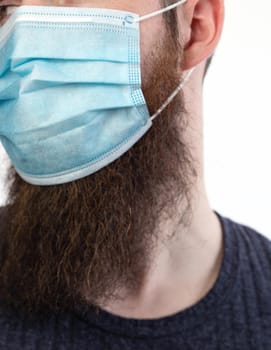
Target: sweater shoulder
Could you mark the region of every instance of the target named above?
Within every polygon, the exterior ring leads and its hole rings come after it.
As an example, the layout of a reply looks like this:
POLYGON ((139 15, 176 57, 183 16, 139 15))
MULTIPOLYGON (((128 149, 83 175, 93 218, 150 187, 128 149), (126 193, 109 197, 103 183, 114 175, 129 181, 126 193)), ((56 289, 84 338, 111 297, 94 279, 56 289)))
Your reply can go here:
POLYGON ((232 234, 234 234, 236 238, 236 243, 238 246, 239 261, 243 269, 248 273, 253 273, 254 277, 259 279, 259 281, 265 282, 269 285, 269 289, 271 292, 271 240, 267 236, 255 229, 248 225, 242 224, 226 218, 231 229, 232 234))

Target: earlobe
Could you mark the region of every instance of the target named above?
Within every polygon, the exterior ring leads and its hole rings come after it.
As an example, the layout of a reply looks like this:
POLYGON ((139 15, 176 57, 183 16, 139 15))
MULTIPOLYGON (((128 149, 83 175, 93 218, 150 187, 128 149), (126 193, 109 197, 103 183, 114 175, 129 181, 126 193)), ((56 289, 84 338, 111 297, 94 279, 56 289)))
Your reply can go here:
POLYGON ((182 31, 184 32, 185 44, 182 65, 182 70, 187 70, 197 65, 201 62, 209 57, 215 50, 221 36, 224 19, 224 0, 194 0, 192 5, 187 7, 185 13, 185 17, 187 17, 186 24, 186 28, 182 27, 182 31))

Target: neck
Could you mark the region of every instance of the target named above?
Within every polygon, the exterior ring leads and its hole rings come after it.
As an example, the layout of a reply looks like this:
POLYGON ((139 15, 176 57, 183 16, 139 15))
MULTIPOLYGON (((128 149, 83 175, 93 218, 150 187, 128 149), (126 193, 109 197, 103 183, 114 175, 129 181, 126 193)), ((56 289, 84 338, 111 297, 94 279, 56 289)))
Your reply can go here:
POLYGON ((178 312, 198 302, 213 286, 218 276, 222 262, 223 252, 223 240, 222 229, 218 218, 209 205, 205 192, 200 189, 195 197, 193 212, 189 226, 185 227, 179 227, 177 217, 170 221, 164 222, 161 231, 164 237, 174 234, 174 238, 161 243, 154 256, 152 265, 146 278, 143 286, 139 294, 135 296, 129 296, 122 291, 122 301, 118 301, 106 306, 104 309, 109 312, 119 316, 131 318, 155 318, 164 317, 178 312))

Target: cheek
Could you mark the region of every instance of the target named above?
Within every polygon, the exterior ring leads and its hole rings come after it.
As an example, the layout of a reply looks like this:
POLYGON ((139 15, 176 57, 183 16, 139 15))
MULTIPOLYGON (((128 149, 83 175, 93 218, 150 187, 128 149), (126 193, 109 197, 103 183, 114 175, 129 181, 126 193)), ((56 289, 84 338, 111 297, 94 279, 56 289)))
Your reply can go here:
POLYGON ((162 16, 158 16, 140 23, 140 43, 141 65, 142 81, 144 82, 147 78, 151 68, 150 66, 155 59, 153 55, 154 49, 157 45, 161 43, 165 35, 165 30, 164 23, 162 19, 162 16))

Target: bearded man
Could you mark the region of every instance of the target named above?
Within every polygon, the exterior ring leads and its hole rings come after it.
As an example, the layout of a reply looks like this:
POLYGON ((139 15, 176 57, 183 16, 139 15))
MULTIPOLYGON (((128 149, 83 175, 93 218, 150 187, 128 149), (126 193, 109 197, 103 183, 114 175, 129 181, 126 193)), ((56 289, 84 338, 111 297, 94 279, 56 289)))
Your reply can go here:
POLYGON ((271 263, 271 242, 260 233, 221 215, 211 208, 205 188, 203 156, 203 122, 202 103, 203 81, 222 32, 224 13, 224 0, 150 0, 146 1, 110 0, 59 1, 37 0, 1 0, 0 53, 0 138, 12 163, 7 176, 8 194, 7 205, 1 209, 0 246, 0 349, 215 349, 269 349, 271 342, 271 263))

